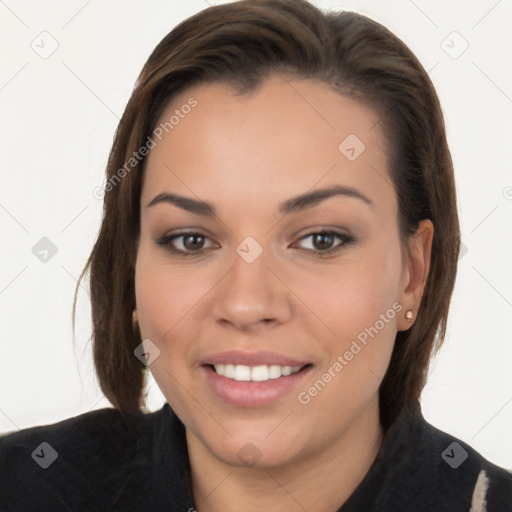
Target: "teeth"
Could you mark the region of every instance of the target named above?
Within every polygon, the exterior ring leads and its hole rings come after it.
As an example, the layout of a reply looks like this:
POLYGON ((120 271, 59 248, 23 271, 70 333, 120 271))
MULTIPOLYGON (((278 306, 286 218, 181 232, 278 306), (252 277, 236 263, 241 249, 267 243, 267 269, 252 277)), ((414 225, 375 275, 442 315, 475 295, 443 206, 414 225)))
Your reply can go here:
POLYGON ((282 368, 280 366, 276 365, 273 365, 269 367, 269 379, 273 379, 278 378, 281 376, 281 372, 282 368))
POLYGON ((267 366, 263 365, 261 366, 257 366, 252 368, 251 373, 251 380, 256 381, 265 381, 269 380, 269 369, 267 366))
POLYGON ((235 374, 235 366, 232 364, 228 364, 224 365, 219 365, 224 367, 224 371, 223 375, 229 378, 234 378, 235 374))
POLYGON ((217 374, 218 374, 237 381, 253 381, 262 382, 278 378, 282 376, 288 376, 298 372, 302 368, 301 366, 293 367, 289 366, 269 365, 271 366, 263 365, 251 367, 245 365, 223 364, 215 364, 214 367, 217 374))
POLYGON ((234 369, 234 379, 238 381, 250 381, 251 379, 251 368, 247 366, 240 365, 236 365, 234 369))

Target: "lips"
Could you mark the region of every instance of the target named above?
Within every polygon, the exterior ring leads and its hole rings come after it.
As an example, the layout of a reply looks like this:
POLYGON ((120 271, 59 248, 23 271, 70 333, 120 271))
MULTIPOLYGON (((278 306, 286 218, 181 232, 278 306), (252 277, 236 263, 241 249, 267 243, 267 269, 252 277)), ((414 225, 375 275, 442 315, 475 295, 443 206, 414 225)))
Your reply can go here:
POLYGON ((234 351, 226 351, 213 354, 204 358, 202 366, 202 374, 210 390, 223 401, 233 405, 245 407, 260 407, 284 397, 299 385, 312 368, 312 364, 307 361, 302 361, 283 354, 267 351, 252 352, 234 351))

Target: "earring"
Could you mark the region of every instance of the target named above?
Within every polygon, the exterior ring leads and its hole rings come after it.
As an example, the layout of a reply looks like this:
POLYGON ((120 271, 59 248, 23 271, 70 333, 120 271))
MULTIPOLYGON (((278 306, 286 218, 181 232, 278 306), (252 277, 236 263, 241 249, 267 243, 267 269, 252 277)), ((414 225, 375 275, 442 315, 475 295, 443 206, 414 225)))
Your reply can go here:
POLYGON ((414 317, 414 314, 412 310, 407 310, 405 314, 405 319, 408 321, 412 321, 414 317))
POLYGON ((134 332, 136 331, 137 323, 137 316, 136 309, 134 309, 132 313, 132 328, 134 332))

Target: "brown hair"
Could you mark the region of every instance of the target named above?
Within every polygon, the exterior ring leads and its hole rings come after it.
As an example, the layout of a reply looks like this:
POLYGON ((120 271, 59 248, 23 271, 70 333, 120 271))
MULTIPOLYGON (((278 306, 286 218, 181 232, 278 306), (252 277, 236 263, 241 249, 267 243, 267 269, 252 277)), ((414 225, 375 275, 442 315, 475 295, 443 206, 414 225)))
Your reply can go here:
POLYGON ((389 135, 388 169, 398 197, 400 233, 403 247, 422 219, 431 219, 435 227, 430 272, 416 321, 409 330, 398 332, 390 364, 380 388, 381 420, 386 427, 402 408, 417 401, 426 380, 429 361, 444 339, 449 306, 455 280, 460 240, 452 162, 447 144, 443 117, 435 90, 425 70, 403 42, 383 26, 361 15, 350 12, 323 12, 304 0, 247 0, 207 8, 179 24, 156 47, 141 72, 116 132, 106 171, 108 187, 104 199, 103 218, 98 238, 79 280, 90 270, 94 360, 101 389, 114 406, 123 411, 142 407, 141 393, 144 383, 144 368, 133 353, 141 341, 139 330, 133 331, 131 317, 135 304, 134 271, 140 224, 139 206, 145 160, 138 161, 126 172, 126 163, 146 142, 163 110, 177 93, 199 83, 221 82, 231 85, 239 95, 256 90, 270 74, 282 73, 295 78, 310 78, 322 81, 341 94, 348 95, 371 106, 380 113, 383 132, 389 135))

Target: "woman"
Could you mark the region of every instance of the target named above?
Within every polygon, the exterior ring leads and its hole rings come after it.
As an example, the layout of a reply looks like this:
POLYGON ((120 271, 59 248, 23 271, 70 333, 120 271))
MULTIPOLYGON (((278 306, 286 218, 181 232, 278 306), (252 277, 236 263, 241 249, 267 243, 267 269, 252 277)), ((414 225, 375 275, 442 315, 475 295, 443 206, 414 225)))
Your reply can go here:
POLYGON ((209 8, 182 23, 163 39, 144 66, 118 128, 108 164, 101 231, 83 273, 90 269, 95 365, 103 392, 114 406, 48 426, 24 430, 4 437, 1 447, 0 503, 2 510, 191 510, 426 511, 506 511, 512 507, 512 475, 487 461, 468 445, 426 423, 418 403, 430 358, 443 341, 456 271, 460 237, 452 166, 439 102, 426 72, 406 46, 381 25, 354 13, 323 13, 304 1, 252 0, 209 8), (144 415, 142 389, 149 369, 168 401, 160 411, 144 415))

